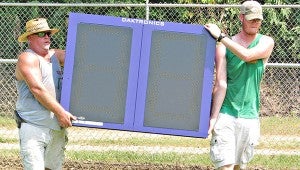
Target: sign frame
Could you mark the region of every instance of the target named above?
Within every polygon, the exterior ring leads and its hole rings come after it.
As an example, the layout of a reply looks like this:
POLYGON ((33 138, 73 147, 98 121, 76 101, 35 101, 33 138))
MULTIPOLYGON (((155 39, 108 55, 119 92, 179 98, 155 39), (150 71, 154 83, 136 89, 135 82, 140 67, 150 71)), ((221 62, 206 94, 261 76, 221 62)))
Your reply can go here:
MULTIPOLYGON (((212 94, 214 67, 214 61, 216 41, 202 25, 192 24, 187 24, 167 22, 155 21, 139 19, 116 17, 76 13, 70 13, 67 38, 66 55, 64 71, 63 84, 61 96, 61 103, 64 108, 69 111, 71 110, 70 105, 72 94, 71 94, 73 75, 74 65, 76 54, 77 28, 80 23, 88 24, 105 25, 128 28, 133 30, 130 53, 130 63, 128 67, 128 76, 125 106, 124 123, 102 122, 81 119, 73 122, 73 126, 112 129, 163 134, 184 136, 206 138, 209 124, 210 111, 212 94), (162 31, 187 34, 198 36, 200 35, 205 37, 206 41, 205 58, 203 71, 202 80, 201 99, 199 117, 199 124, 197 130, 191 130, 154 127, 144 126, 144 118, 147 94, 146 94, 149 69, 152 35, 154 31, 162 31)), ((71 113, 80 118, 85 118, 84 113, 71 113)))

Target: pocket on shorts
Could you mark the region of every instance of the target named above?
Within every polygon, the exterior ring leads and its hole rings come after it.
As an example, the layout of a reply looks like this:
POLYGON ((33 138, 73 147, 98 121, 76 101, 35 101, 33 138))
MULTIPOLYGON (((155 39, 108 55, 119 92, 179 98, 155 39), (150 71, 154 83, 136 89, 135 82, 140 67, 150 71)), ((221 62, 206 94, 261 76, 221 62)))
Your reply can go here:
POLYGON ((250 139, 248 144, 244 151, 243 155, 242 156, 242 161, 243 163, 247 163, 251 161, 254 156, 254 150, 256 146, 257 146, 259 142, 258 143, 259 139, 259 130, 258 132, 256 131, 258 133, 252 134, 250 135, 250 139))
POLYGON ((251 161, 254 156, 254 145, 253 143, 249 143, 247 147, 246 147, 242 156, 242 163, 246 164, 251 161))
POLYGON ((211 147, 210 148, 210 156, 212 161, 215 162, 220 162, 224 160, 224 158, 221 151, 221 146, 222 142, 219 137, 215 136, 213 136, 210 142, 211 147))

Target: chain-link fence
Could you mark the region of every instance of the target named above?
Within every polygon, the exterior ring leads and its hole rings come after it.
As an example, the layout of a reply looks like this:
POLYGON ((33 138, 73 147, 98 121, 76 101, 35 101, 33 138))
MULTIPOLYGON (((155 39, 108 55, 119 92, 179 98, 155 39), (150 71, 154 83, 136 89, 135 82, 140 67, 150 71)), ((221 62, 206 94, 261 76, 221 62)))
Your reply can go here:
MULTIPOLYGON (((193 24, 204 24, 208 22, 216 22, 230 35, 237 33, 240 23, 237 16, 239 5, 211 5, 189 4, 33 4, 14 4, 0 3, 0 33, 0 143, 0 167, 15 169, 22 168, 19 156, 18 133, 13 117, 13 112, 17 95, 14 77, 14 71, 17 55, 26 48, 26 44, 18 43, 16 39, 23 32, 24 25, 27 20, 37 17, 47 17, 50 26, 61 30, 53 39, 52 47, 64 49, 66 43, 67 23, 68 13, 73 12, 117 16, 193 24)), ((262 26, 261 33, 271 35, 276 42, 274 51, 268 64, 262 84, 261 121, 261 141, 256 151, 256 156, 249 166, 253 169, 300 169, 300 110, 299 67, 300 55, 299 50, 300 14, 300 5, 268 6, 263 6, 265 19, 262 26)), ((72 169, 197 169, 213 169, 209 157, 209 139, 204 139, 132 132, 112 130, 72 127, 69 131, 69 142, 67 146, 65 169, 72 169)))

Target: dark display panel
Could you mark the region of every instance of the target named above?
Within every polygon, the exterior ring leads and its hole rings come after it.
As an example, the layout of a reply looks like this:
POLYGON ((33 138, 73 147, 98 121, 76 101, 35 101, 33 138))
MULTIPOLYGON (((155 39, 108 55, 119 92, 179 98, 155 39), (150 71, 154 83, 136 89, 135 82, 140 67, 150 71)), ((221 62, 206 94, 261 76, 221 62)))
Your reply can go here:
POLYGON ((150 55, 150 62, 148 78, 146 104, 144 122, 144 126, 158 127, 163 128, 179 129, 196 131, 199 129, 200 109, 202 90, 202 85, 203 71, 205 58, 206 36, 191 34, 174 32, 160 31, 153 31, 150 55))

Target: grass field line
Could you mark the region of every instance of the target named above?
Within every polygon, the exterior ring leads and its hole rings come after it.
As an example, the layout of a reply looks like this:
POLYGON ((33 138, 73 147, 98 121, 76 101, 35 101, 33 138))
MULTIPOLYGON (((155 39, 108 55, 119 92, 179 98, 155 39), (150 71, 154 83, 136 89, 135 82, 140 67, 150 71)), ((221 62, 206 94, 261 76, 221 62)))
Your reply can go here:
MULTIPOLYGON (((136 145, 138 146, 130 145, 123 145, 113 144, 102 146, 94 145, 96 144, 90 145, 86 143, 80 144, 73 144, 70 142, 74 141, 75 142, 84 139, 87 143, 89 139, 90 140, 105 139, 116 140, 132 138, 147 139, 154 138, 158 140, 162 137, 165 137, 165 135, 154 134, 148 133, 143 133, 124 131, 111 130, 101 129, 93 129, 85 128, 80 130, 76 128, 71 128, 68 135, 70 143, 67 145, 67 150, 78 151, 97 151, 101 152, 106 151, 126 151, 152 153, 168 153, 172 152, 184 154, 202 154, 209 153, 209 146, 203 148, 197 147, 168 146, 150 146, 136 145)), ((294 136, 272 135, 261 136, 260 142, 272 142, 274 143, 282 141, 286 142, 291 141, 295 142, 300 143, 300 136, 294 136)), ((255 150, 256 154, 267 155, 300 155, 300 150, 289 150, 271 149, 267 149, 261 148, 255 150)), ((16 141, 18 140, 18 129, 0 129, 0 138, 13 140, 16 141)), ((19 149, 19 143, 0 143, 0 149, 19 149)), ((176 136, 167 136, 171 138, 173 137, 176 138, 176 136)), ((210 140, 209 138, 207 139, 198 139, 201 140, 210 140)))
MULTIPOLYGON (((68 137, 70 141, 79 141, 83 139, 85 140, 94 139, 102 139, 100 138, 107 139, 116 140, 130 138, 136 137, 141 138, 158 138, 165 137, 165 135, 146 133, 135 132, 125 131, 111 130, 101 129, 96 131, 96 130, 86 128, 86 130, 84 131, 73 130, 73 129, 69 130, 68 137)), ((292 136, 276 135, 263 135, 260 137, 260 141, 280 142, 281 141, 291 141, 300 142, 300 136, 296 136, 296 135, 292 136)), ((13 139, 18 138, 18 129, 0 129, 0 137, 13 139)), ((198 139, 201 140, 210 140, 209 138, 207 139, 198 139)), ((178 136, 168 136, 176 138, 178 136)))
MULTIPOLYGON (((69 144, 67 146, 67 150, 78 151, 97 151, 101 152, 106 151, 130 151, 134 152, 157 153, 168 153, 172 152, 184 154, 204 154, 209 153, 209 148, 186 147, 166 146, 136 146, 112 145, 99 146, 83 144, 85 145, 69 144)), ((133 132, 117 131, 108 131, 106 130, 101 133, 100 132, 96 133, 86 132, 79 135, 75 132, 69 133, 69 141, 77 141, 81 139, 94 139, 109 138, 119 140, 117 139, 123 138, 123 139, 135 137, 144 138, 146 139, 155 137, 158 138, 164 135, 151 134, 137 133, 133 132)), ((255 149, 256 154, 267 155, 300 155, 300 150, 286 150, 264 149, 255 149)), ((260 140, 278 142, 282 141, 295 141, 300 142, 300 137, 296 136, 269 135, 267 136, 262 136, 260 140)), ((18 130, 16 129, 11 130, 5 129, 0 129, 0 137, 4 138, 13 139, 18 139, 18 130)), ((19 149, 19 144, 15 143, 1 143, 0 149, 4 149, 8 150, 13 149, 19 149)))
MULTIPOLYGON (((209 154, 209 148, 205 148, 185 147, 179 147, 169 146, 165 147, 157 146, 125 146, 115 145, 101 146, 79 145, 67 145, 67 151, 88 151, 95 152, 116 151, 120 151, 144 153, 155 154, 169 153, 188 154, 209 154)), ((255 149, 255 154, 260 155, 300 155, 300 150, 285 151, 281 150, 259 149, 255 149)), ((19 150, 19 144, 3 143, 0 145, 0 149, 9 150, 13 149, 14 150, 19 150)))

